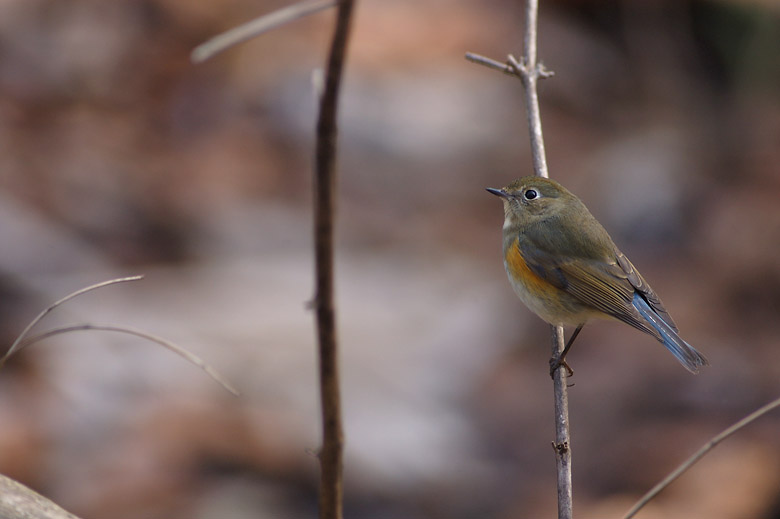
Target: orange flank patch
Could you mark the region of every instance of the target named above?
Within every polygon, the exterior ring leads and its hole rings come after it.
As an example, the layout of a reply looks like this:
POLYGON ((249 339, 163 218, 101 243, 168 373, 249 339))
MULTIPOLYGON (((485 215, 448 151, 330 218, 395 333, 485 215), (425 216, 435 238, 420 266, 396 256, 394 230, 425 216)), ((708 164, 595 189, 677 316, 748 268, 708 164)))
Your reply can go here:
POLYGON ((508 250, 506 256, 506 266, 516 284, 520 285, 527 296, 546 299, 554 296, 553 292, 559 292, 556 288, 535 273, 529 268, 520 251, 517 240, 516 239, 508 250))
POLYGON ((548 323, 559 325, 579 325, 584 323, 592 317, 607 317, 607 315, 580 301, 574 296, 558 288, 531 270, 522 255, 516 239, 506 252, 505 263, 513 288, 521 300, 536 314, 548 323))

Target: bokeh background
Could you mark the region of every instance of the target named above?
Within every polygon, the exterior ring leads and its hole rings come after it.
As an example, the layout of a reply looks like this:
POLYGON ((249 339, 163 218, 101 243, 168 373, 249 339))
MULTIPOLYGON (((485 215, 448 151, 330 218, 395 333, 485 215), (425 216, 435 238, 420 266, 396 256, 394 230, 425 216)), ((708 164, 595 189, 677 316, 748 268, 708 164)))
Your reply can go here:
MULTIPOLYGON (((173 340, 204 358, 243 391, 235 399, 182 359, 140 339, 96 331, 53 338, 21 352, 0 374, 0 472, 29 485, 85 519, 315 518, 319 433, 313 317, 306 305, 313 292, 311 185, 315 104, 311 76, 324 63, 334 12, 319 13, 240 46, 201 66, 189 63, 189 52, 208 37, 288 3, 280 0, 2 0, 0 9, 0 335, 7 346, 40 309, 75 289, 116 276, 145 274, 143 281, 101 289, 55 310, 39 328, 83 322, 132 326, 173 340)), ((341 103, 337 292, 346 430, 346 517, 385 519, 554 517, 555 511, 552 394, 547 368, 549 328, 520 304, 507 284, 500 257, 501 203, 483 190, 532 172, 520 82, 463 60, 467 50, 500 59, 521 52, 523 4, 504 0, 359 1, 341 103)), ((688 341, 707 354, 713 366, 692 377, 654 340, 616 322, 586 326, 569 359, 576 371, 570 394, 576 516, 583 518, 620 517, 638 497, 718 431, 780 393, 780 4, 773 0, 549 1, 541 1, 539 58, 557 75, 539 85, 550 173, 580 196, 664 299, 688 341)), ((640 517, 780 519, 780 416, 775 412, 728 440, 653 502, 640 517)))

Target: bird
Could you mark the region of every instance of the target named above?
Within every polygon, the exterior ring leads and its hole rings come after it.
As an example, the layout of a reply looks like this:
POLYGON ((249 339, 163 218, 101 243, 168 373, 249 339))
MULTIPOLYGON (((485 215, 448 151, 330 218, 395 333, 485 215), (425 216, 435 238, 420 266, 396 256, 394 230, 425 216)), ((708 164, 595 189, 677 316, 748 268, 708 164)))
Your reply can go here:
POLYGON ((584 325, 592 318, 603 318, 621 321, 653 337, 663 344, 689 372, 698 373, 701 367, 709 364, 707 358, 680 337, 678 327, 656 293, 630 261, 617 247, 608 233, 590 212, 582 201, 559 183, 551 179, 537 176, 527 176, 516 180, 502 188, 487 188, 488 192, 502 198, 504 211, 503 234, 503 253, 505 270, 515 293, 529 309, 550 325, 576 327, 562 351, 550 359, 550 375, 562 366, 572 375, 573 371, 564 359, 584 325))

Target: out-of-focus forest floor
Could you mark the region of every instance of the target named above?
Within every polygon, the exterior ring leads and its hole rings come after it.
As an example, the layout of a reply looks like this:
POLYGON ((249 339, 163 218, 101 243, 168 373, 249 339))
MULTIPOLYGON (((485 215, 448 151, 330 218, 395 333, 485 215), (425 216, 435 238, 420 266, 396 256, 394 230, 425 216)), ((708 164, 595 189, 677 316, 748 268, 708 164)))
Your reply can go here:
MULTIPOLYGON (((189 63, 189 51, 212 35, 287 3, 243 0, 6 0, 0 4, 0 333, 7 346, 40 309, 73 290, 112 277, 145 273, 145 280, 92 292, 58 309, 42 324, 107 323, 138 327, 192 349, 241 388, 235 399, 181 359, 141 340, 94 331, 61 336, 23 351, 0 372, 0 472, 29 485, 85 519, 315 518, 319 434, 313 318, 306 305, 313 292, 311 181, 315 103, 310 76, 324 61, 334 13, 321 13, 256 39, 197 67, 189 63)), ((341 106, 337 289, 346 427, 346 516, 356 518, 550 518, 556 510, 551 386, 547 369, 549 328, 520 304, 507 284, 500 257, 502 213, 498 201, 484 191, 532 172, 520 82, 464 61, 467 50, 499 59, 521 51, 522 4, 505 0, 365 1, 358 4, 341 106)), ((576 515, 581 518, 619 517, 647 489, 719 430, 780 393, 780 5, 770 1, 542 1, 539 58, 557 74, 539 86, 550 173, 581 197, 664 300, 686 339, 707 355, 713 365, 692 377, 655 340, 619 323, 586 326, 569 359, 576 372, 570 394, 576 515)), ((780 418, 775 412, 723 444, 648 507, 643 518, 780 518, 780 418)))

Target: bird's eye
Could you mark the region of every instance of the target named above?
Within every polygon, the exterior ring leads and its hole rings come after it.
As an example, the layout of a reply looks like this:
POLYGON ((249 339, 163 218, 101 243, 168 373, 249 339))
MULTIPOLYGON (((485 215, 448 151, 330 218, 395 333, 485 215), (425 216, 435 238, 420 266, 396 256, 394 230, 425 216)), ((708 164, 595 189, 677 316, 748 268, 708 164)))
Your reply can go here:
POLYGON ((524 191, 523 196, 526 200, 533 200, 537 198, 538 198, 539 194, 538 193, 535 189, 526 189, 528 190, 524 191))

